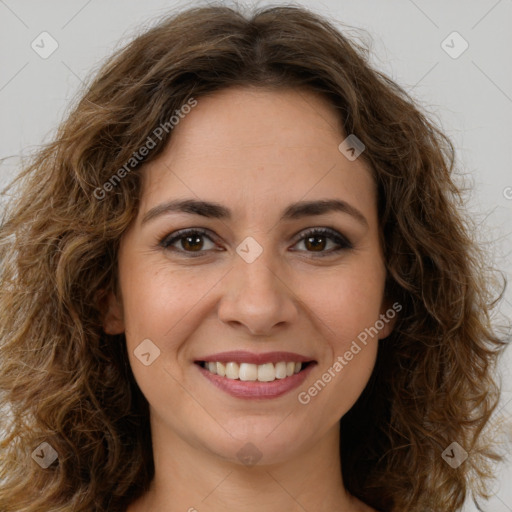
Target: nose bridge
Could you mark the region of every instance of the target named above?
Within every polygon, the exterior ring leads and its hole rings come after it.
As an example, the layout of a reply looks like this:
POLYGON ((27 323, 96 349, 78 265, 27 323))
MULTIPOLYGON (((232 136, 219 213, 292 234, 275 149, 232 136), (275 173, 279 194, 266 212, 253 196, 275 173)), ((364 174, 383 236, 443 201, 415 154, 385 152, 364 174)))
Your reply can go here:
POLYGON ((286 286, 282 268, 274 251, 259 244, 259 249, 254 240, 243 241, 237 249, 238 254, 235 260, 233 270, 229 273, 219 309, 219 317, 223 322, 241 324, 245 326, 252 334, 267 334, 276 325, 286 322, 291 322, 296 314, 295 303, 291 290, 286 286))
POLYGON ((237 280, 240 284, 239 291, 246 291, 251 294, 256 295, 262 294, 265 295, 269 294, 273 297, 267 297, 267 301, 272 298, 274 301, 281 292, 279 284, 281 281, 279 278, 279 264, 276 265, 276 257, 271 254, 271 250, 266 250, 259 256, 254 261, 248 262, 241 258, 236 262, 235 269, 237 276, 237 280))

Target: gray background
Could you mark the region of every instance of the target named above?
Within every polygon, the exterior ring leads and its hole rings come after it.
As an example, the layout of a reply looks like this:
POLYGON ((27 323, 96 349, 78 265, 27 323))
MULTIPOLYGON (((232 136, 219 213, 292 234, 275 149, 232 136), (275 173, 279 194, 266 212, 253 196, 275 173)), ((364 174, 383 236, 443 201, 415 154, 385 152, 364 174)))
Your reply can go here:
MULTIPOLYGON (((367 30, 366 40, 371 36, 373 65, 392 77, 424 105, 456 145, 459 168, 467 173, 466 179, 473 189, 470 202, 472 216, 478 224, 481 241, 493 249, 495 265, 504 271, 512 285, 512 122, 512 0, 433 1, 419 0, 335 0, 316 2, 303 0, 300 4, 310 7, 333 20, 367 30), (442 43, 455 30, 470 46, 455 59, 443 49, 442 43)), ((0 0, 0 158, 7 158, 0 164, 0 188, 16 173, 20 154, 27 154, 49 140, 75 98, 84 79, 115 49, 174 8, 192 3, 160 0, 105 0, 50 0, 43 2, 32 0, 0 0), (30 45, 44 30, 58 42, 58 49, 46 59, 41 58, 30 45)), ((493 424, 509 423, 501 439, 504 443, 512 441, 512 380, 510 373, 512 355, 509 350, 500 368, 503 378, 503 399, 493 424)), ((494 512, 512 511, 512 464, 510 460, 498 470, 494 497, 484 509, 494 512)), ((500 312, 512 318, 512 294, 510 285, 500 312)), ((460 51, 462 42, 452 37, 447 40, 451 53, 460 51)), ((463 511, 474 512, 477 508, 468 503, 463 511)), ((257 2, 258 6, 271 2, 257 2)))

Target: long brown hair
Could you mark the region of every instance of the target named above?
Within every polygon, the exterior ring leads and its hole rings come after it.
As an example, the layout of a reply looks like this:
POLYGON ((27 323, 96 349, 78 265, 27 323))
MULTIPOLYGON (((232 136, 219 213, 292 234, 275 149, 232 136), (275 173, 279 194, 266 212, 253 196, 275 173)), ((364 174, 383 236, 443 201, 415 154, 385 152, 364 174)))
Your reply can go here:
POLYGON ((135 382, 128 361, 124 335, 113 336, 103 333, 100 300, 105 291, 116 288, 118 240, 137 213, 140 196, 140 166, 156 158, 173 134, 169 128, 146 155, 134 163, 133 154, 189 100, 235 85, 315 91, 328 99, 342 120, 345 134, 355 134, 367 148, 361 156, 371 168, 378 188, 380 235, 387 268, 386 293, 403 306, 393 334, 380 344, 375 371, 358 401, 341 420, 341 455, 345 488, 380 511, 453 511, 462 505, 467 491, 483 497, 491 463, 501 458, 481 435, 501 394, 495 378, 496 363, 506 344, 490 324, 490 312, 499 298, 482 249, 473 241, 472 224, 464 213, 461 188, 455 184, 453 145, 403 89, 369 64, 368 48, 342 34, 331 22, 304 8, 289 6, 261 8, 248 15, 228 6, 195 7, 169 16, 115 53, 97 73, 52 141, 34 155, 8 189, 19 186, 4 213, 0 230, 0 405, 5 412, 0 425, 5 433, 0 450, 0 508, 2 512, 71 511, 122 511, 146 489, 154 474, 147 403, 135 382), (443 460, 442 451, 456 441, 470 456, 456 469, 443 460), (34 461, 44 441, 58 453, 56 460, 44 470, 34 461))

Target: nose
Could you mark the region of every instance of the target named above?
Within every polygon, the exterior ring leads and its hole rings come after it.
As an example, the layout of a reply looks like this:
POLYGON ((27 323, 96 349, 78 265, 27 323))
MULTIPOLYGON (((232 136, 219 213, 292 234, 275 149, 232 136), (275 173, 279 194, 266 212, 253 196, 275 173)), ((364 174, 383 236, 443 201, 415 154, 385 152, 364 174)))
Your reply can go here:
POLYGON ((223 289, 218 311, 219 320, 241 330, 245 330, 253 336, 272 336, 277 330, 293 323, 298 317, 298 302, 288 281, 286 273, 283 268, 268 251, 264 251, 255 261, 249 263, 237 256, 232 269, 223 281, 223 289))

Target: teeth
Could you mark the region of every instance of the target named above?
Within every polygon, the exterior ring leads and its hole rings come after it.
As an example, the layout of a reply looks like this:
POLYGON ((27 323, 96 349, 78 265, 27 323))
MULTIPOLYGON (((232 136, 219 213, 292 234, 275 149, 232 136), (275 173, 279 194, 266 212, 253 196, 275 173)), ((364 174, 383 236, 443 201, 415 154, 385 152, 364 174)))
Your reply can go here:
POLYGON ((239 371, 239 379, 243 381, 256 381, 259 377, 258 373, 258 368, 255 364, 241 363, 239 371))
MULTIPOLYGON (((226 374, 226 368, 224 364, 220 362, 217 362, 216 365, 216 373, 221 376, 224 377, 226 374)), ((214 371, 213 373, 215 373, 214 371)))
POLYGON ((302 363, 298 362, 290 362, 266 363, 261 365, 257 365, 248 363, 243 363, 239 364, 235 362, 222 363, 220 362, 206 362, 204 367, 214 374, 231 379, 238 379, 242 381, 250 381, 271 382, 277 379, 283 379, 299 372, 302 368, 302 363))
POLYGON ((234 362, 228 362, 226 365, 226 377, 230 379, 238 379, 239 377, 239 367, 238 363, 234 362))
POLYGON ((259 365, 257 368, 258 377, 258 381, 265 382, 270 382, 276 379, 275 372, 275 368, 273 363, 265 363, 267 364, 259 365))
POLYGON ((287 375, 287 364, 284 362, 280 362, 275 364, 275 374, 277 379, 282 379, 286 377, 287 375))

